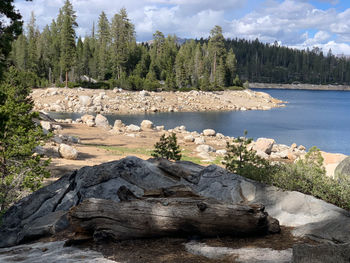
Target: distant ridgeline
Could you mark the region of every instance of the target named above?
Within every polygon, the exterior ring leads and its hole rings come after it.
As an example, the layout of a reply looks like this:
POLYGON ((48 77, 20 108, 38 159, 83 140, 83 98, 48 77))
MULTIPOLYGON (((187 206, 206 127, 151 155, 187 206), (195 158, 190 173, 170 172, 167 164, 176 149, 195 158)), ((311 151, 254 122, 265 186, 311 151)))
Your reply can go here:
POLYGON ((266 44, 262 43, 257 40, 253 41, 238 39, 226 39, 225 44, 226 48, 230 49, 232 48, 235 53, 237 60, 237 72, 242 79, 246 79, 251 82, 274 83, 291 83, 296 82, 314 84, 335 84, 350 85, 350 61, 347 57, 343 56, 338 57, 332 54, 330 49, 326 55, 317 47, 310 50, 299 50, 277 45, 277 43, 272 44, 266 44))
POLYGON ((136 43, 134 26, 128 18, 126 10, 122 9, 109 21, 105 13, 101 12, 96 28, 93 23, 91 35, 77 38, 75 30, 77 26, 75 12, 71 3, 66 0, 57 17, 40 32, 36 26, 34 13, 27 27, 26 33, 22 35, 13 43, 10 63, 15 65, 19 69, 28 73, 26 79, 33 87, 42 87, 54 84, 58 86, 64 86, 64 80, 69 80, 68 87, 81 86, 95 88, 112 88, 117 87, 130 90, 156 90, 160 89, 177 90, 199 89, 204 90, 220 90, 229 88, 238 89, 243 87, 241 79, 254 82, 289 83, 296 82, 319 84, 337 83, 341 84, 350 83, 350 62, 344 58, 337 58, 330 53, 326 57, 317 49, 310 51, 301 51, 254 41, 224 39, 221 27, 216 26, 211 30, 209 39, 191 40, 185 41, 182 45, 176 35, 166 37, 157 30, 153 36, 153 40, 147 43, 136 43))

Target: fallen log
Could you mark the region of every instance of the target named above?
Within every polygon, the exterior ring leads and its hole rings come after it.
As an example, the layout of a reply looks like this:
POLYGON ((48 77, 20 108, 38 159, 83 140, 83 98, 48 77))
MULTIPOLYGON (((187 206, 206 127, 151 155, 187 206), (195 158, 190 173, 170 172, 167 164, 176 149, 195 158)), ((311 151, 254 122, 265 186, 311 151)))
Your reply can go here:
POLYGON ((146 238, 168 236, 190 235, 211 236, 228 236, 265 234, 270 231, 275 232, 279 232, 279 228, 278 221, 268 216, 262 205, 225 204, 214 200, 202 198, 151 198, 121 202, 117 202, 110 200, 90 198, 85 200, 79 205, 72 208, 69 213, 72 228, 77 237, 82 236, 91 236, 96 242, 110 240, 114 241, 141 238, 146 238))

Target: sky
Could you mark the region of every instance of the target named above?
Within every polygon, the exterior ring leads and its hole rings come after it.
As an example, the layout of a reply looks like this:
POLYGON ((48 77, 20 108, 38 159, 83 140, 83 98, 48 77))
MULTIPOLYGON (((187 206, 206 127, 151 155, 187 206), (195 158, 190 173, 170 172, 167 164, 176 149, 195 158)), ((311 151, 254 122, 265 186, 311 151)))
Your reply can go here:
MULTIPOLYGON (((166 35, 175 34, 181 38, 193 38, 208 37, 211 29, 216 25, 221 25, 225 37, 233 38, 258 39, 263 42, 272 43, 276 41, 281 45, 302 49, 320 47, 326 54, 330 48, 333 54, 340 55, 350 55, 350 0, 344 0, 70 0, 76 12, 78 25, 77 35, 83 37, 90 34, 93 22, 97 23, 99 14, 104 11, 111 22, 114 14, 118 13, 121 8, 126 8, 129 17, 135 28, 137 41, 146 41, 151 39, 154 32, 158 30, 166 35)), ((64 0, 34 0, 30 3, 23 0, 15 0, 15 5, 22 15, 25 23, 29 21, 32 10, 37 18, 37 25, 41 29, 57 17, 59 9, 64 4, 64 0)))

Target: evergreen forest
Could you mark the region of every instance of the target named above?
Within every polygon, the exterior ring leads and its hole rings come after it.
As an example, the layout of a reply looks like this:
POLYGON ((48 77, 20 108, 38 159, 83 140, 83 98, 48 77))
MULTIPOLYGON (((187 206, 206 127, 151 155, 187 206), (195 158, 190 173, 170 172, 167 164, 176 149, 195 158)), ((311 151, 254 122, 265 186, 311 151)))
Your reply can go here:
POLYGON ((325 56, 320 49, 316 48, 312 50, 297 50, 273 44, 265 44, 258 40, 252 41, 237 39, 224 39, 221 26, 216 26, 211 30, 209 39, 187 40, 182 45, 175 35, 164 36, 162 32, 156 31, 153 35, 153 40, 143 43, 137 43, 134 26, 128 17, 127 11, 123 8, 109 20, 104 12, 100 14, 97 23, 93 23, 90 35, 82 37, 76 35, 77 17, 70 1, 66 0, 57 17, 41 31, 37 27, 34 13, 26 29, 13 44, 9 62, 21 71, 27 72, 31 86, 36 87, 43 87, 52 85, 72 87, 79 86, 99 88, 111 88, 118 87, 130 90, 185 90, 196 89, 207 90, 238 89, 243 87, 243 81, 273 83, 350 84, 350 61, 344 57, 336 57, 330 50, 325 56))

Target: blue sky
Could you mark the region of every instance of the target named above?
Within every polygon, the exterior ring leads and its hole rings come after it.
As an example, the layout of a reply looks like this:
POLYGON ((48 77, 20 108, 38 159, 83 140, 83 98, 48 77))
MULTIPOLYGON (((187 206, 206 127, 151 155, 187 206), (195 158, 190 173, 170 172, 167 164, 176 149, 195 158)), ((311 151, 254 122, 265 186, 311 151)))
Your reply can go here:
MULTIPOLYGON (((235 38, 258 39, 264 42, 272 43, 276 40, 282 45, 303 49, 309 47, 310 49, 317 46, 325 52, 332 48, 333 53, 350 55, 350 1, 343 0, 215 0, 76 0, 71 0, 78 17, 79 28, 77 30, 78 35, 84 36, 90 34, 93 21, 97 22, 100 12, 105 11, 109 19, 123 7, 127 9, 130 19, 135 25, 138 41, 150 40, 154 31, 159 30, 166 34, 174 34, 183 38, 194 38, 207 37, 211 28, 216 25, 222 25, 225 37, 235 38)), ((36 14, 38 27, 42 28, 57 16, 59 8, 63 5, 64 0, 33 0, 33 2, 26 2, 22 0, 15 0, 15 5, 23 15, 24 21, 28 22, 32 10, 36 14)))

